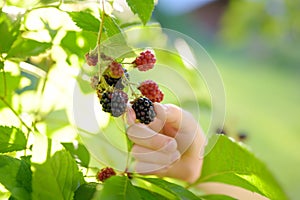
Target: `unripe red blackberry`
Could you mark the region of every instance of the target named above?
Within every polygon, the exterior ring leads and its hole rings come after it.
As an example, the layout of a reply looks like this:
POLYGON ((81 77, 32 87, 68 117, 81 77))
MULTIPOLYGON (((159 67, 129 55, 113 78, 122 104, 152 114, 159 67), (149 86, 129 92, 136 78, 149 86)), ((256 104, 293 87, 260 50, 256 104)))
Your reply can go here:
POLYGON ((111 177, 111 176, 115 176, 116 174, 116 173, 113 168, 107 167, 102 169, 97 173, 96 177, 97 179, 97 180, 102 182, 111 177))
POLYGON ((98 54, 96 53, 89 52, 85 54, 85 59, 88 65, 91 66, 96 66, 98 62, 98 54))
POLYGON ((164 97, 164 94, 160 89, 157 94, 156 93, 155 98, 154 96, 152 101, 155 102, 161 102, 162 101, 164 97))
POLYGON ((140 84, 138 88, 141 92, 142 94, 148 98, 153 102, 161 102, 163 100, 164 96, 164 95, 157 84, 157 83, 151 80, 146 80, 140 84))
POLYGON ((115 61, 114 61, 109 65, 110 73, 111 77, 114 78, 119 78, 123 76, 124 72, 124 70, 121 64, 115 61))
POLYGON ((139 97, 141 98, 136 99, 133 104, 132 107, 135 112, 136 116, 136 120, 137 119, 142 123, 147 124, 151 123, 154 119, 156 115, 155 111, 154 110, 153 103, 148 98, 144 97, 139 97))
POLYGON ((153 68, 156 61, 156 59, 154 55, 151 51, 148 50, 144 52, 141 52, 139 56, 137 57, 133 63, 135 64, 138 69, 138 70, 142 71, 146 71, 153 68))

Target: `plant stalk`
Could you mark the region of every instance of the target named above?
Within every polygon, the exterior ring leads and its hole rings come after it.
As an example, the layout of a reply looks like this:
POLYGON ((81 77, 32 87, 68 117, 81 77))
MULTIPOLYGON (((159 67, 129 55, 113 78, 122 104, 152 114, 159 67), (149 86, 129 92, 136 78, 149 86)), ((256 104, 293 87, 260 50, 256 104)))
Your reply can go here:
POLYGON ((101 47, 100 49, 101 40, 103 29, 104 23, 105 11, 104 4, 104 0, 102 0, 102 10, 101 15, 100 26, 98 34, 97 43, 97 50, 98 58, 99 74, 99 82, 100 80, 103 72, 102 67, 100 64, 101 54, 101 47))

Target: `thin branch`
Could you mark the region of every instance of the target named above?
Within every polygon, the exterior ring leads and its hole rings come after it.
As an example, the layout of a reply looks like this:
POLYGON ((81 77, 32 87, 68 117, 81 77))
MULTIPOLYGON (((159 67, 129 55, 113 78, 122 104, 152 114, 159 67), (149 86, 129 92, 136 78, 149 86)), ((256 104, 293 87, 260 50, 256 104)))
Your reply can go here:
POLYGON ((52 145, 52 140, 53 139, 49 138, 47 140, 47 160, 50 159, 51 155, 52 145))
POLYGON ((47 5, 36 7, 30 8, 32 9, 28 9, 24 12, 27 13, 32 12, 32 11, 40 9, 49 8, 55 8, 59 10, 61 10, 60 7, 62 3, 61 0, 58 5, 47 5))
POLYGON ((41 90, 39 96, 40 94, 40 100, 38 105, 36 109, 34 115, 35 113, 35 119, 37 115, 40 111, 43 104, 43 99, 42 97, 44 93, 48 79, 50 69, 51 71, 51 66, 48 67, 50 68, 46 71, 46 75, 43 82, 41 90))
POLYGON ((19 115, 12 107, 5 99, 4 97, 0 97, 0 101, 1 99, 2 101, 15 115, 19 120, 28 130, 29 131, 33 132, 33 130, 23 121, 19 115))
POLYGON ((7 95, 7 87, 6 76, 4 68, 2 71, 3 73, 3 81, 4 93, 4 97, 3 95, 4 99, 7 95))
POLYGON ((29 129, 28 131, 27 129, 26 138, 26 148, 24 150, 24 156, 27 156, 27 151, 28 141, 30 133, 29 129))
POLYGON ((102 0, 102 8, 101 17, 100 26, 98 34, 97 43, 98 61, 99 69, 99 82, 102 75, 102 68, 100 64, 101 55, 101 51, 100 47, 102 34, 103 30, 104 23, 105 11, 104 4, 104 0, 102 0))

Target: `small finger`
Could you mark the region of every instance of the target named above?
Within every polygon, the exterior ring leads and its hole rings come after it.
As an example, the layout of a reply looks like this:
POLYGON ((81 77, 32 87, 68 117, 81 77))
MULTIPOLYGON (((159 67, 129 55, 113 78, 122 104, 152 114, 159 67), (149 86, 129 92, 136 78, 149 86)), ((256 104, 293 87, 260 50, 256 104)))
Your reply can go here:
POLYGON ((137 162, 135 166, 135 169, 136 173, 143 174, 150 174, 152 175, 159 174, 160 171, 166 171, 164 170, 168 168, 168 166, 164 165, 162 165, 154 163, 141 162, 137 162))
POLYGON ((133 141, 134 143, 144 147, 147 148, 154 150, 158 150, 163 148, 171 142, 176 143, 176 141, 174 138, 166 136, 167 135, 160 134, 154 131, 147 126, 143 124, 137 123, 138 124, 131 125, 127 130, 127 132, 129 139, 133 141))
POLYGON ((162 165, 169 165, 180 158, 180 154, 179 151, 175 150, 174 152, 170 152, 154 151, 150 149, 145 148, 135 144, 131 152, 134 158, 140 162, 154 163, 162 165))

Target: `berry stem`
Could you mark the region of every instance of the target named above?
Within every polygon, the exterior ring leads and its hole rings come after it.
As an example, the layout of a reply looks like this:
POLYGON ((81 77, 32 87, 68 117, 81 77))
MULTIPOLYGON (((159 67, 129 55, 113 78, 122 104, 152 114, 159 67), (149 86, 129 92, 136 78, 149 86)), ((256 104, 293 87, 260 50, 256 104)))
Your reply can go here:
POLYGON ((52 140, 53 139, 49 138, 47 140, 47 158, 46 156, 47 160, 50 159, 51 155, 52 147, 52 140))
POLYGON ((124 79, 128 84, 130 90, 133 96, 137 98, 138 97, 140 96, 135 93, 133 88, 132 87, 133 84, 129 81, 127 77, 124 75, 124 79))
POLYGON ((121 64, 124 64, 133 65, 133 63, 122 62, 121 64))
POLYGON ((99 72, 99 82, 102 75, 102 68, 100 64, 101 55, 101 51, 100 47, 102 34, 103 30, 104 22, 105 11, 104 4, 104 0, 100 1, 102 2, 102 10, 101 15, 100 26, 98 34, 97 43, 98 60, 99 72))

